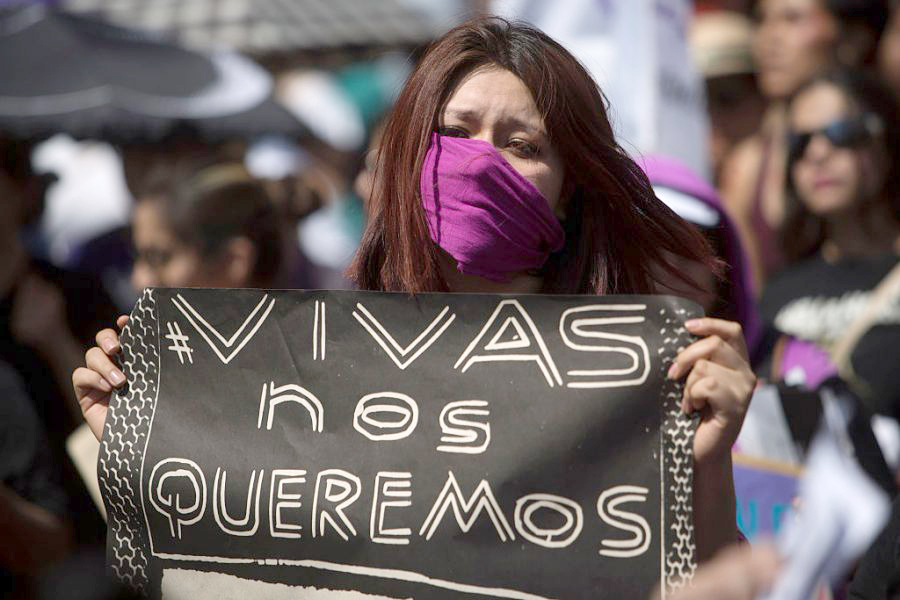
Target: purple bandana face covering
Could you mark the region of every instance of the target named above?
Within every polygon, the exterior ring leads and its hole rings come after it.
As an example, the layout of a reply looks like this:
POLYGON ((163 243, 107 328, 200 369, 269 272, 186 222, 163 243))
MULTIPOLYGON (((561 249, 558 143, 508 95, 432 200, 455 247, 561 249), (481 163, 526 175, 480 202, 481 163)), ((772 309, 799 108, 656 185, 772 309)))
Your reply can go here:
POLYGON ((542 268, 551 253, 559 251, 564 246, 565 234, 557 218, 540 192, 510 165, 491 144, 481 141, 433 134, 430 146, 423 163, 420 184, 420 191, 432 240, 455 260, 460 273, 479 276, 497 282, 509 282, 516 273, 542 268))

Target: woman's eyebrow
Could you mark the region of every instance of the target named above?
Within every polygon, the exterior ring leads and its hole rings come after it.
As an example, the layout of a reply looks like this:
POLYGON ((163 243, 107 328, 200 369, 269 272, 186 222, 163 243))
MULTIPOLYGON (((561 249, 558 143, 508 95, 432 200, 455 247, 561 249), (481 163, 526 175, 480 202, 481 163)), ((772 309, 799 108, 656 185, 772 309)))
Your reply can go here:
POLYGON ((461 109, 447 108, 445 111, 445 116, 452 116, 462 121, 468 122, 472 122, 478 120, 478 116, 476 112, 471 110, 461 109))
MULTIPOLYGON (((510 129, 520 130, 543 136, 547 135, 543 128, 535 126, 515 117, 510 116, 499 119, 500 124, 510 129)), ((477 122, 481 119, 477 111, 466 109, 447 108, 445 111, 445 117, 453 117, 463 122, 470 123, 477 122)))
POLYGON ((507 117, 499 120, 501 124, 512 130, 524 131, 533 135, 545 137, 547 135, 542 125, 535 125, 514 117, 507 117))

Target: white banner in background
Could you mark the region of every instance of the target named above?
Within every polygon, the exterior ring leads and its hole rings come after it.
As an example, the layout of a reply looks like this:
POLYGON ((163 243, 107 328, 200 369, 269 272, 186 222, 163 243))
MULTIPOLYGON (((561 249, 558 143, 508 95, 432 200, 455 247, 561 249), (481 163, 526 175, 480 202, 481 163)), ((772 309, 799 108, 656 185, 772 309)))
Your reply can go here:
POLYGON ((690 0, 554 0, 493 0, 491 6, 494 13, 509 19, 519 19, 532 23, 562 44, 588 68, 611 103, 611 118, 621 144, 631 154, 659 153, 678 158, 700 174, 709 175, 707 140, 708 127, 703 83, 690 58, 686 35, 693 7, 690 0))

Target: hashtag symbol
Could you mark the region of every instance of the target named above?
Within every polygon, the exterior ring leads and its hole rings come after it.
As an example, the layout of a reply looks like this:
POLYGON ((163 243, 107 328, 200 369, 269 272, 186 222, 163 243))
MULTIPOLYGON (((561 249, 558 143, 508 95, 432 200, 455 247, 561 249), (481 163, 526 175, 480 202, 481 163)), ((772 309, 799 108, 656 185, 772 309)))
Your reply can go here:
POLYGON ((167 324, 169 333, 165 337, 174 343, 168 347, 169 350, 177 352, 181 364, 184 364, 185 355, 192 365, 192 354, 193 350, 187 343, 189 337, 181 332, 180 328, 177 322, 169 322, 167 324))

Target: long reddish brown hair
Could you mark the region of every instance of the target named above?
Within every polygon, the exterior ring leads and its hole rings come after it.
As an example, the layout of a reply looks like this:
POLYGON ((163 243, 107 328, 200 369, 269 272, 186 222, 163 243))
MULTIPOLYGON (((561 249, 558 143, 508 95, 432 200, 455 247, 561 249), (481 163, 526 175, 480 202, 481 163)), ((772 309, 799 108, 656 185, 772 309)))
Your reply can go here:
POLYGON ((471 21, 448 32, 430 47, 406 83, 385 125, 369 209, 369 221, 356 257, 348 272, 361 289, 410 292, 447 291, 447 285, 440 273, 437 250, 430 237, 419 193, 419 179, 423 159, 445 103, 463 77, 478 67, 496 66, 510 71, 522 80, 531 93, 542 116, 550 139, 566 166, 564 189, 566 243, 564 250, 552 256, 544 270, 543 292, 584 294, 649 293, 654 292, 652 269, 655 264, 683 279, 664 258, 666 251, 716 267, 708 245, 702 235, 657 200, 644 173, 616 142, 601 91, 582 65, 565 49, 542 32, 526 25, 491 17, 471 21))

